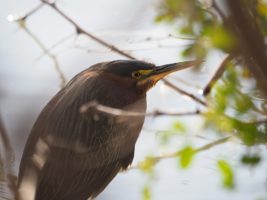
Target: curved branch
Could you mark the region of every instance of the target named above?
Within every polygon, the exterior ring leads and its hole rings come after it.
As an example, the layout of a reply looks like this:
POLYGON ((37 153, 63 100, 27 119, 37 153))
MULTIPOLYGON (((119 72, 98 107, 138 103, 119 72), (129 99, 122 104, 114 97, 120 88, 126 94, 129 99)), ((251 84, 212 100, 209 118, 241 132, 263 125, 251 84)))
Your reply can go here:
POLYGON ((162 80, 165 84, 173 89, 178 92, 182 94, 183 95, 187 96, 193 100, 204 106, 207 106, 206 102, 197 97, 196 96, 185 91, 176 86, 167 80, 166 79, 162 79, 162 80))

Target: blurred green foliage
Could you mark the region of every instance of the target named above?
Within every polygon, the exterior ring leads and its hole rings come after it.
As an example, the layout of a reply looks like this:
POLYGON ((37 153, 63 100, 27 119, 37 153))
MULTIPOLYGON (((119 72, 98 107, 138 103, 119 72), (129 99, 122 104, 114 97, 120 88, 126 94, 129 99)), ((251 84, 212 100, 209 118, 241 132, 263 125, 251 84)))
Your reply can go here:
POLYGON ((177 120, 177 121, 174 122, 169 130, 161 131, 157 132, 158 140, 160 143, 160 145, 168 145, 173 138, 174 137, 179 135, 184 134, 187 132, 187 128, 185 124, 182 122, 177 120))
POLYGON ((147 156, 143 161, 138 164, 138 166, 143 172, 152 174, 153 172, 154 166, 158 161, 159 160, 152 156, 147 156))
POLYGON ((145 200, 151 200, 151 189, 149 185, 145 185, 142 192, 142 199, 145 200))
MULTIPOLYGON (((214 1, 198 0, 162 0, 158 8, 158 14, 155 20, 158 23, 166 23, 173 27, 178 34, 191 38, 189 45, 185 47, 181 53, 185 58, 192 57, 202 60, 206 58, 213 51, 234 55, 225 68, 224 72, 218 80, 214 82, 209 95, 204 97, 208 105, 203 112, 204 128, 211 130, 219 135, 229 135, 239 138, 241 143, 245 144, 249 148, 253 147, 259 144, 266 144, 267 140, 267 102, 265 97, 257 87, 257 80, 251 76, 247 65, 237 52, 237 41, 229 25, 230 18, 226 16, 214 1)), ((267 2, 262 0, 243 0, 244 8, 255 21, 264 35, 267 36, 267 2)), ((234 173, 230 165, 226 160, 219 160, 217 163, 218 168, 221 173, 223 185, 227 188, 234 188, 234 173)), ((179 134, 188 132, 187 128, 180 122, 176 122, 169 131, 160 132, 160 145, 167 144, 171 141, 179 134)), ((186 146, 182 149, 177 151, 176 155, 181 168, 187 168, 191 164, 196 152, 191 146, 186 146)), ((260 154, 250 154, 248 150, 240 159, 241 164, 252 166, 256 166, 261 160, 260 154)), ((151 156, 145 160, 142 166, 143 171, 151 171, 157 162, 151 156)))
POLYGON ((220 50, 224 52, 228 52, 235 47, 235 41, 234 37, 229 30, 225 28, 220 19, 217 13, 212 12, 211 7, 204 2, 206 1, 184 0, 164 0, 159 8, 159 14, 156 19, 156 22, 164 22, 174 26, 178 33, 184 35, 189 36, 194 38, 194 42, 193 42, 181 52, 184 57, 194 57, 198 58, 202 60, 211 50, 216 49, 220 50))
POLYGON ((223 160, 218 160, 217 165, 221 173, 224 187, 225 187, 229 189, 233 189, 234 185, 234 175, 233 170, 229 163, 227 161, 223 160))
POLYGON ((178 152, 178 157, 180 166, 184 169, 189 167, 192 162, 193 158, 193 157, 195 154, 195 153, 194 149, 190 146, 187 146, 185 147, 181 150, 178 152))
POLYGON ((219 81, 215 84, 209 97, 208 98, 208 110, 204 114, 206 121, 206 128, 212 128, 219 132, 224 133, 230 133, 235 135, 239 137, 245 144, 249 146, 254 145, 260 143, 267 143, 267 137, 266 130, 261 128, 264 123, 260 123, 259 119, 265 116, 264 111, 258 106, 266 102, 264 99, 258 100, 254 100, 255 98, 252 94, 257 90, 256 85, 250 84, 248 88, 241 84, 247 81, 251 81, 254 79, 251 77, 249 78, 242 76, 243 72, 243 68, 231 65, 227 69, 219 81), (247 92, 243 92, 244 89, 247 92))
POLYGON ((257 154, 253 155, 252 155, 247 154, 243 156, 241 160, 242 163, 249 166, 253 166, 252 167, 258 164, 259 164, 260 160, 261 162, 261 157, 258 155, 257 154))
POLYGON ((187 129, 184 123, 183 123, 179 121, 175 121, 172 126, 174 131, 180 133, 186 133, 187 129))

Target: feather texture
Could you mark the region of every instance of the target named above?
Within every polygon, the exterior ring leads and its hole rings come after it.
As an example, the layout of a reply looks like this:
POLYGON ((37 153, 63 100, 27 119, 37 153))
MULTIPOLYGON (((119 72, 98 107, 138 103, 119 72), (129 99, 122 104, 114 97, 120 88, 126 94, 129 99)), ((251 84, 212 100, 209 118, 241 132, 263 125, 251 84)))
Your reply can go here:
POLYGON ((95 111, 82 115, 80 112, 80 107, 89 102, 94 101, 107 106, 133 111, 146 112, 146 95, 137 91, 136 86, 134 81, 128 78, 122 78, 110 73, 104 71, 100 72, 93 67, 82 72, 73 78, 47 105, 43 110, 35 123, 27 142, 23 155, 20 167, 17 199, 22 200, 71 200, 75 199, 84 200, 98 195, 108 184, 121 169, 126 169, 131 163, 133 159, 135 143, 140 132, 144 121, 144 116, 115 116, 108 114, 95 111))

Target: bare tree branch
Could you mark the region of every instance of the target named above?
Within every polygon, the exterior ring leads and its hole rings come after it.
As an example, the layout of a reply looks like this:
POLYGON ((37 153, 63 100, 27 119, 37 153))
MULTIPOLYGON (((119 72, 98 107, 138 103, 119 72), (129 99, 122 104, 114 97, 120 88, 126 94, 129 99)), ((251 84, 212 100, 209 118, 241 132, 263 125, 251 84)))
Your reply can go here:
POLYGON ((218 5, 216 1, 217 0, 212 0, 212 6, 219 15, 224 22, 227 23, 227 18, 221 9, 218 5))
POLYGON ((47 55, 47 52, 51 52, 53 49, 57 47, 64 42, 74 36, 76 35, 73 33, 72 33, 68 35, 63 38, 51 46, 52 47, 47 48, 46 52, 36 59, 37 60, 41 59, 43 56, 47 55))
POLYGON ((230 55, 227 55, 220 65, 215 73, 209 82, 203 90, 203 95, 205 96, 209 94, 215 82, 221 77, 224 72, 227 65, 234 57, 234 55, 232 54, 228 54, 230 55))
MULTIPOLYGON (((221 138, 219 139, 204 145, 204 146, 197 148, 193 151, 196 153, 203 152, 203 151, 208 150, 215 146, 222 144, 228 141, 229 141, 229 139, 233 137, 229 136, 227 137, 221 138)), ((158 160, 169 158, 172 158, 177 157, 181 155, 182 151, 177 151, 179 152, 175 152, 171 153, 158 156, 155 157, 157 161, 158 160)))
MULTIPOLYGON (((142 51, 146 51, 156 49, 163 49, 161 48, 168 49, 173 49, 171 48, 178 49, 176 48, 181 47, 187 46, 190 44, 180 45, 171 45, 156 43, 155 45, 155 43, 152 45, 146 45, 146 47, 142 46, 141 47, 137 47, 132 45, 131 46, 127 46, 120 48, 121 51, 126 52, 142 51)), ((112 51, 111 49, 107 50, 97 49, 89 48, 81 46, 75 46, 75 48, 81 49, 87 51, 87 52, 102 53, 106 53, 112 51)))
POLYGON ((137 60, 136 58, 129 54, 122 51, 115 46, 111 44, 110 44, 94 35, 85 30, 80 26, 72 19, 68 16, 60 9, 58 8, 54 2, 52 3, 46 0, 41 0, 42 2, 47 4, 48 5, 52 8, 70 23, 75 27, 77 33, 79 34, 83 34, 87 36, 100 44, 112 50, 112 51, 117 53, 130 59, 137 60))
POLYGON ((187 92, 181 89, 170 82, 168 80, 164 79, 162 81, 168 86, 178 92, 182 94, 183 95, 187 96, 193 100, 204 106, 207 106, 206 102, 205 102, 199 98, 194 95, 187 92))
POLYGON ((59 76, 61 83, 60 82, 60 87, 63 88, 66 84, 67 81, 63 72, 61 69, 61 68, 55 55, 50 52, 40 40, 36 35, 31 32, 29 28, 26 28, 28 27, 24 25, 20 27, 30 36, 43 51, 53 62, 54 63, 54 67, 59 76))
POLYGON ((258 21, 259 21, 259 16, 255 13, 253 13, 253 9, 249 3, 253 3, 253 1, 246 1, 244 2, 240 0, 225 0, 225 3, 229 10, 229 16, 231 20, 231 25, 230 27, 236 38, 237 42, 238 49, 246 62, 248 63, 248 67, 256 79, 259 85, 263 92, 267 95, 267 67, 266 69, 267 63, 267 56, 266 52, 265 39, 260 29, 258 21))
POLYGON ((45 5, 42 3, 38 5, 26 13, 27 14, 21 15, 11 14, 7 16, 7 20, 11 22, 13 22, 24 23, 28 17, 29 17, 42 8, 45 5))
POLYGON ((80 108, 80 112, 83 114, 94 111, 94 110, 99 111, 104 113, 113 115, 118 116, 148 116, 152 117, 163 116, 184 116, 197 115, 201 114, 199 110, 194 111, 190 112, 181 112, 177 113, 173 112, 165 112, 157 110, 153 111, 148 113, 138 112, 129 111, 121 109, 109 107, 98 103, 95 100, 84 105, 80 108))
MULTIPOLYGON (((42 8, 43 8, 45 4, 42 2, 40 3, 36 6, 23 15, 22 16, 18 15, 10 15, 8 16, 8 20, 13 22, 14 21, 21 22, 25 22, 27 18, 28 19, 30 17, 42 8)), ((54 3, 57 1, 58 0, 55 0, 54 3)))
MULTIPOLYGON (((56 1, 51 2, 48 0, 39 0, 43 3, 48 5, 61 15, 64 18, 75 27, 77 34, 83 34, 90 38, 96 42, 117 53, 127 58, 135 60, 139 60, 138 59, 113 45, 101 39, 85 30, 81 27, 73 20, 57 7, 55 3, 56 1)), ((66 82, 66 78, 65 78, 63 73, 59 66, 58 62, 55 55, 51 54, 49 51, 40 41, 35 35, 33 35, 25 25, 25 21, 24 18, 20 18, 11 21, 17 21, 20 26, 27 32, 40 47, 44 52, 44 54, 46 54, 51 58, 54 63, 55 68, 59 75, 61 80, 61 87, 63 87, 64 86, 66 82)), ((168 85, 168 86, 172 88, 176 91, 183 94, 183 95, 187 96, 205 106, 205 102, 204 102, 193 95, 188 93, 189 92, 184 91, 177 86, 174 85, 165 79, 162 80, 168 85)), ((30 16, 42 7, 41 4, 34 9, 30 11, 26 14, 26 16, 30 16)))
POLYGON ((24 16, 20 19, 25 20, 32 15, 38 11, 45 6, 43 5, 45 4, 41 3, 35 7, 24 15, 24 16))

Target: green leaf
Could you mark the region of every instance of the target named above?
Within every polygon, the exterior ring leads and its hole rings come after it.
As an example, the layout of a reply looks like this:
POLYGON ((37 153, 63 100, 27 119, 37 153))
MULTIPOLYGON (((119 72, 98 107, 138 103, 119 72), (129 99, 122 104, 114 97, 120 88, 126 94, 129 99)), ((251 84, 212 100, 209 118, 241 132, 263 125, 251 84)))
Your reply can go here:
POLYGON ((225 30, 227 29, 222 28, 222 26, 214 26, 213 25, 212 30, 210 34, 210 37, 212 41, 213 46, 216 48, 223 50, 227 52, 231 49, 233 48, 234 44, 235 43, 233 37, 225 30))
POLYGON ((266 4, 262 2, 263 3, 258 3, 257 8, 257 9, 259 13, 260 14, 266 17, 267 17, 267 5, 266 4))
POLYGON ((232 168, 228 162, 224 160, 219 160, 217 163, 217 165, 220 171, 222 176, 222 180, 224 187, 229 188, 227 189, 232 189, 234 186, 234 174, 232 168))
POLYGON ((175 121, 172 125, 171 129, 170 130, 162 131, 161 131, 157 133, 159 140, 159 141, 161 145, 165 145, 169 143, 173 137, 179 134, 183 134, 186 133, 187 129, 185 125, 183 125, 185 124, 179 121, 175 121))
POLYGON ((155 18, 155 22, 158 23, 165 21, 165 22, 169 22, 170 23, 173 19, 173 17, 167 14, 161 14, 163 15, 159 15, 155 18))
POLYGON ((145 200, 151 200, 151 188, 147 185, 145 185, 142 191, 142 199, 145 200))
POLYGON ((248 111, 253 107, 253 103, 251 97, 247 95, 240 92, 233 96, 234 104, 234 106, 237 112, 240 114, 244 113, 248 111))
POLYGON ((155 157, 149 156, 147 157, 142 161, 138 164, 138 166, 142 171, 147 173, 151 173, 154 167, 154 166, 157 162, 158 161, 154 158, 155 157))
POLYGON ((174 134, 174 132, 172 131, 163 131, 158 133, 159 137, 158 136, 159 140, 159 141, 161 145, 165 145, 168 144, 168 143, 170 139, 174 134))
POLYGON ((234 131, 234 127, 233 125, 235 121, 229 117, 228 117, 219 111, 219 113, 216 109, 212 109, 211 107, 211 109, 204 113, 203 116, 204 116, 206 121, 205 124, 207 128, 213 128, 217 130, 219 132, 228 133, 232 133, 230 132, 234 131))
POLYGON ((193 29, 192 25, 189 24, 180 28, 180 33, 184 35, 193 35, 193 29))
POLYGON ((262 135, 260 131, 258 131, 257 126, 256 124, 251 123, 244 123, 238 120, 235 120, 234 126, 237 131, 238 135, 246 145, 250 146, 254 145, 261 140, 261 135, 262 135))
POLYGON ((189 167, 192 162, 193 158, 194 154, 195 156, 195 152, 194 149, 190 146, 188 146, 186 147, 177 153, 181 156, 179 156, 180 160, 179 161, 181 168, 183 168, 184 169, 189 167))
POLYGON ((183 123, 179 121, 175 121, 177 122, 173 123, 173 126, 172 126, 174 130, 180 133, 184 133, 188 130, 187 129, 184 123, 183 123))
POLYGON ((244 155, 241 160, 242 163, 246 165, 253 166, 257 165, 261 160, 261 157, 258 155, 244 155))

